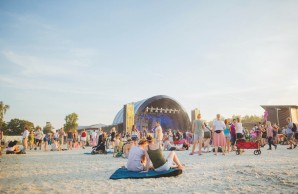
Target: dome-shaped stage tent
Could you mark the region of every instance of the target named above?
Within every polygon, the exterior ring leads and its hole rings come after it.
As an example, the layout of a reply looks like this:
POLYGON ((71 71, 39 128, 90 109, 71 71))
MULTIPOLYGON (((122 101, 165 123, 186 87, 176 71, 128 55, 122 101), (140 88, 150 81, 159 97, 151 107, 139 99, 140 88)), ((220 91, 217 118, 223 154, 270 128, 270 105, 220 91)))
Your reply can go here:
MULTIPOLYGON (((161 122, 162 129, 178 129, 184 131, 190 130, 190 121, 188 115, 182 106, 175 100, 170 97, 163 95, 159 95, 133 103, 134 109, 134 123, 139 130, 146 127, 149 131, 153 129, 157 120, 161 122)), ((124 112, 123 107, 117 114, 113 121, 113 125, 119 125, 123 124, 124 112)))

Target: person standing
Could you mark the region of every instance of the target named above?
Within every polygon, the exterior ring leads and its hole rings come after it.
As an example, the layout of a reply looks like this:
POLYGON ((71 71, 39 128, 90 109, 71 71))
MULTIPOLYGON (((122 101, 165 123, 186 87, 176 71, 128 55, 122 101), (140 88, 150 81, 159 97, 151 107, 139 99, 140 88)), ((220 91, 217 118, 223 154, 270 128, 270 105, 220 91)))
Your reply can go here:
POLYGON ((97 145, 97 136, 98 136, 96 131, 94 129, 91 136, 92 136, 92 145, 95 146, 97 145))
POLYGON ((193 121, 192 128, 193 138, 193 142, 192 153, 191 151, 190 155, 193 155, 196 147, 197 143, 199 143, 199 148, 198 155, 202 155, 202 144, 204 136, 204 123, 201 119, 201 114, 198 114, 197 117, 197 119, 193 121))
POLYGON ((221 115, 219 114, 217 114, 217 116, 216 120, 214 120, 212 129, 213 133, 213 144, 215 148, 215 154, 213 155, 217 155, 218 149, 218 147, 222 147, 223 155, 225 155, 225 152, 226 140, 223 132, 226 127, 223 121, 221 121, 221 115))
POLYGON ((114 149, 115 143, 116 130, 115 127, 112 127, 111 132, 110 130, 111 139, 112 149, 114 149))
POLYGON ((236 119, 233 119, 233 121, 230 127, 231 139, 231 141, 232 151, 236 150, 235 149, 236 135, 236 126, 235 128, 236 124, 236 119))
POLYGON ((139 145, 138 144, 138 142, 140 138, 138 137, 140 137, 138 129, 135 127, 135 125, 132 126, 131 135, 131 139, 134 143, 135 146, 139 145))
POLYGON ((288 117, 287 120, 288 123, 286 132, 287 134, 287 140, 290 147, 286 148, 289 149, 293 149, 293 144, 294 146, 295 149, 296 147, 297 146, 293 140, 293 133, 294 135, 292 128, 293 130, 294 125, 293 122, 292 122, 290 117, 288 117))
POLYGON ((68 151, 69 149, 72 150, 74 138, 74 134, 71 130, 67 132, 67 136, 68 146, 68 151))
POLYGON ((33 149, 34 141, 34 132, 35 131, 31 130, 28 137, 29 146, 30 150, 33 149))
POLYGON ((157 145, 162 146, 163 135, 162 128, 160 124, 160 121, 157 121, 156 123, 155 136, 156 140, 156 144, 159 144, 157 145))
POLYGON ((59 139, 59 130, 56 130, 54 134, 54 141, 58 141, 59 139))
POLYGON ((2 146, 4 146, 4 137, 2 129, 0 129, 0 157, 2 154, 2 146))
POLYGON ((227 119, 226 118, 224 122, 226 126, 226 127, 224 131, 224 133, 226 140, 226 149, 229 154, 230 150, 231 135, 230 130, 229 120, 227 119))
POLYGON ((240 119, 239 116, 236 120, 236 127, 235 125, 236 131, 236 139, 241 139, 245 136, 243 136, 244 131, 243 133, 243 127, 240 119))
POLYGON ((207 149, 207 153, 211 152, 210 151, 210 145, 211 135, 211 131, 210 129, 204 121, 204 128, 205 126, 204 131, 204 149, 208 148, 207 149))
POLYGON ((38 128, 35 134, 36 143, 35 148, 36 151, 37 147, 39 147, 41 151, 42 137, 43 139, 43 131, 42 133, 41 128, 38 128))
POLYGON ((85 128, 81 134, 81 145, 84 150, 85 148, 87 134, 85 128))
POLYGON ((272 150, 271 145, 275 146, 275 150, 277 147, 278 146, 273 143, 273 129, 271 125, 271 122, 269 121, 267 121, 266 124, 267 140, 268 138, 269 149, 267 150, 271 150, 271 148, 272 150))
POLYGON ((61 151, 63 147, 64 143, 64 140, 65 132, 63 128, 62 127, 59 131, 59 143, 58 150, 61 151))
POLYGON ((28 146, 28 140, 29 132, 26 126, 24 129, 23 137, 22 135, 23 147, 23 152, 25 153, 28 146))

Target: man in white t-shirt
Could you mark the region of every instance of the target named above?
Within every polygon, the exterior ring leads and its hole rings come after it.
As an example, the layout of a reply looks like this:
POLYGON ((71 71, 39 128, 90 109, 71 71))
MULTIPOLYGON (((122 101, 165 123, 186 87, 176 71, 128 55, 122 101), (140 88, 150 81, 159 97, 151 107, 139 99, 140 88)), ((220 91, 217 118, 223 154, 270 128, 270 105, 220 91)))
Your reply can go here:
POLYGON ((29 130, 28 132, 27 127, 25 127, 24 130, 23 137, 22 135, 23 147, 24 147, 23 150, 25 152, 28 146, 28 142, 29 130))
POLYGON ((37 147, 39 147, 41 151, 42 137, 43 139, 43 131, 42 133, 41 128, 38 128, 36 132, 35 133, 36 145, 35 149, 36 151, 37 147))
POLYGON ((160 124, 160 121, 157 121, 156 124, 155 134, 156 142, 157 143, 161 146, 162 146, 163 135, 162 128, 160 124))

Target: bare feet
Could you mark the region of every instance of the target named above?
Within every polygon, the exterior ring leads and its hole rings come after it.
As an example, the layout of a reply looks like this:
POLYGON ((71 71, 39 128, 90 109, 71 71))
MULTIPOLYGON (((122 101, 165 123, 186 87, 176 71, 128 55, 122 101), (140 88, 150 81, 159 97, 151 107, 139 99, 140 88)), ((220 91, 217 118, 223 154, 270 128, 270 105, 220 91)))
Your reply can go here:
POLYGON ((183 170, 185 168, 185 164, 180 164, 182 165, 178 165, 178 169, 183 170))

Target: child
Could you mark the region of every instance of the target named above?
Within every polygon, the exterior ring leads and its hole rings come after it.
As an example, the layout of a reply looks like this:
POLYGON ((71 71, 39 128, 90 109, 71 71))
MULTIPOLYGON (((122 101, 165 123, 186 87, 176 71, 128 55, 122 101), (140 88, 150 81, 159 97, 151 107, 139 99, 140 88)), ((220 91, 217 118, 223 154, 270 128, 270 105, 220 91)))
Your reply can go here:
POLYGON ((114 158, 117 154, 117 153, 121 151, 119 148, 120 140, 121 136, 122 135, 118 133, 115 137, 114 142, 114 156, 113 154, 114 158))
POLYGON ((58 148, 57 141, 56 142, 55 139, 51 145, 51 151, 58 151, 58 148))

